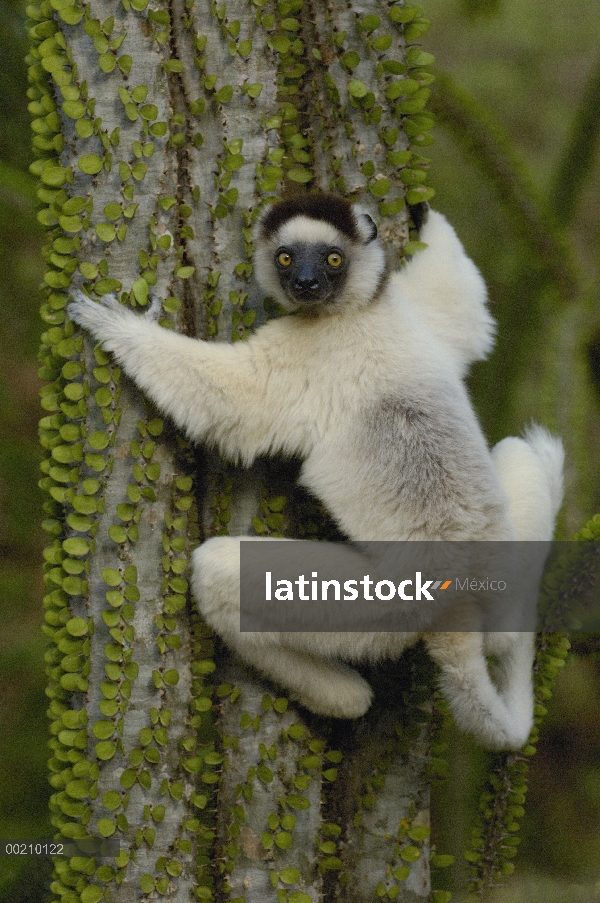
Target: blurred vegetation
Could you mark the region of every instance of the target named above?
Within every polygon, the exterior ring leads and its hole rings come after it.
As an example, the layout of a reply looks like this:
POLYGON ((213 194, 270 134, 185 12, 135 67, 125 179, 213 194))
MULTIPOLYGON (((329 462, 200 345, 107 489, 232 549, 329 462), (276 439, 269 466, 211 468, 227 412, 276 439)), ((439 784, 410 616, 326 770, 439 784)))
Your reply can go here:
MULTIPOLYGON (((0 338, 0 623, 0 836, 4 838, 49 836, 46 808, 49 791, 47 780, 47 739, 44 658, 45 641, 41 631, 41 500, 37 486, 39 453, 37 439, 39 412, 36 355, 39 342, 39 285, 44 271, 40 250, 43 232, 35 216, 35 180, 27 173, 31 155, 31 134, 27 114, 25 54, 27 50, 24 7, 20 0, 4 0, 0 6, 0 43, 3 59, 0 75, 0 338)), ((0 862, 0 900, 12 903, 40 900, 42 883, 48 874, 46 862, 27 860, 17 863, 4 858, 0 862)))
MULTIPOLYGON (((598 298, 600 243, 598 132, 600 128, 600 0, 580 0, 551 6, 538 0, 427 0, 425 13, 433 24, 423 46, 436 55, 440 75, 432 102, 439 121, 430 155, 437 207, 448 214, 489 283, 493 310, 500 323, 499 346, 491 361, 478 367, 471 383, 490 442, 519 431, 529 419, 542 420, 565 435, 569 451, 569 509, 562 528, 566 537, 600 506, 600 317, 598 298)), ((38 285, 42 278, 41 231, 35 216, 35 183, 28 173, 30 138, 26 95, 24 1, 2 0, 0 7, 0 45, 4 51, 0 75, 0 537, 0 838, 47 836, 46 734, 40 567, 42 543, 38 489, 37 400, 38 285)), ((516 876, 508 888, 489 895, 489 903, 600 900, 600 690, 597 640, 577 640, 577 651, 560 676, 531 774, 530 789, 516 876)), ((461 854, 468 842, 486 757, 463 737, 451 735, 449 756, 453 779, 436 802, 440 851, 461 854)), ((0 860, 0 903, 42 902, 47 873, 44 862, 0 860)), ((459 862, 457 878, 468 871, 459 862)))
MULTIPOLYGON (((493 312, 499 323, 499 339, 493 357, 475 369, 471 386, 490 442, 520 431, 531 418, 545 423, 563 435, 568 451, 568 502, 561 526, 564 539, 600 508, 600 317, 599 294, 600 248, 600 163, 598 150, 600 125, 600 2, 543 5, 539 0, 428 0, 425 12, 433 25, 425 40, 439 67, 432 102, 437 118, 434 144, 429 150, 435 206, 447 213, 487 279, 493 312)), ((488 903, 559 903, 600 900, 600 745, 598 641, 575 637, 573 654, 558 681, 531 770, 516 873, 507 888, 485 894, 488 903)), ((485 772, 488 758, 457 733, 449 739, 452 777, 447 789, 437 793, 439 849, 456 854, 454 886, 461 886, 469 871, 459 857, 468 845, 478 798, 477 776, 485 772)))

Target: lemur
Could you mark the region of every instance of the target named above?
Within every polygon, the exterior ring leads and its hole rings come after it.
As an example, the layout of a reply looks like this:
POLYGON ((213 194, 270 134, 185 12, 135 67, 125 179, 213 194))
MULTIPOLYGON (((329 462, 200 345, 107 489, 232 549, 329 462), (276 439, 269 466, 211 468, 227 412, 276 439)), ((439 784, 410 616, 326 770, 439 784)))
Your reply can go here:
MULTIPOLYGON (((208 443, 230 459, 249 466, 257 456, 281 453, 302 458, 301 484, 323 503, 351 545, 319 544, 319 556, 355 556, 356 565, 364 564, 359 542, 418 540, 550 540, 562 495, 562 445, 541 428, 533 428, 522 438, 505 438, 490 453, 463 383, 469 364, 488 355, 493 343, 495 324, 487 308, 485 283, 445 217, 430 209, 419 235, 425 246, 399 271, 389 273, 373 219, 358 206, 332 195, 308 194, 268 206, 256 224, 254 266, 258 285, 290 313, 263 324, 249 339, 232 345, 194 339, 161 328, 155 321, 161 302, 153 303, 147 315, 137 315, 109 294, 96 303, 79 291, 67 314, 103 345, 149 398, 194 442, 208 443)), ((202 614, 227 645, 316 714, 341 718, 359 718, 372 702, 372 687, 350 664, 395 659, 421 637, 441 670, 441 682, 457 724, 489 748, 520 748, 530 733, 533 709, 531 632, 492 632, 464 628, 463 610, 476 611, 476 599, 440 611, 422 606, 411 632, 240 632, 240 541, 249 537, 213 537, 193 553, 192 588, 202 614), (495 680, 490 679, 486 655, 497 657, 495 680)))

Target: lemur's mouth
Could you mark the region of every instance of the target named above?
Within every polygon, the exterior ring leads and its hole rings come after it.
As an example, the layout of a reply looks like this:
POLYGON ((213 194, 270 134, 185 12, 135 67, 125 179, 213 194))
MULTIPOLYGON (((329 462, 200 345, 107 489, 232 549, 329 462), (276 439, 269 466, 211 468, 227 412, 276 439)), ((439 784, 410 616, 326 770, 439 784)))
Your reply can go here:
POLYGON ((327 303, 331 296, 331 291, 325 288, 326 289, 314 290, 300 290, 292 293, 292 297, 294 301, 303 305, 310 305, 327 303))

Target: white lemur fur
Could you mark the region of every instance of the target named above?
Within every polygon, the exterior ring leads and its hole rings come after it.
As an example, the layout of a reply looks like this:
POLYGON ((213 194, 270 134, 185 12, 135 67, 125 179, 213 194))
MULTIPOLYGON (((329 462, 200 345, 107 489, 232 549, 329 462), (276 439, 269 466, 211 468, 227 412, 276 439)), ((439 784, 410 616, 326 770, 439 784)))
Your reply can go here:
MULTIPOLYGON (((224 456, 248 466, 258 455, 281 453, 302 458, 301 483, 321 501, 350 540, 550 540, 562 493, 562 446, 539 427, 520 438, 506 438, 489 452, 462 381, 471 362, 485 357, 493 344, 494 322, 486 307, 486 286, 445 217, 431 210, 419 236, 426 245, 403 269, 388 275, 375 224, 360 208, 330 196, 307 195, 266 208, 257 226, 255 260, 257 283, 293 314, 263 324, 249 340, 231 345, 197 340, 159 328, 155 309, 140 317, 109 296, 97 304, 79 292, 68 308, 69 316, 102 343, 135 382, 192 440, 215 445, 224 456)), ((395 658, 422 636, 441 671, 441 683, 458 725, 489 748, 518 748, 526 741, 532 724, 532 632, 489 633, 465 631, 461 605, 452 608, 434 625, 424 606, 418 633, 240 633, 239 537, 215 537, 202 544, 193 554, 193 590, 202 614, 228 645, 316 714, 356 719, 365 713, 373 700, 370 685, 349 664, 395 658), (490 677, 485 656, 497 656, 495 682, 490 677)), ((334 556, 339 546, 319 544, 319 554, 334 556)), ((361 562, 361 553, 346 545, 343 552, 361 562)))

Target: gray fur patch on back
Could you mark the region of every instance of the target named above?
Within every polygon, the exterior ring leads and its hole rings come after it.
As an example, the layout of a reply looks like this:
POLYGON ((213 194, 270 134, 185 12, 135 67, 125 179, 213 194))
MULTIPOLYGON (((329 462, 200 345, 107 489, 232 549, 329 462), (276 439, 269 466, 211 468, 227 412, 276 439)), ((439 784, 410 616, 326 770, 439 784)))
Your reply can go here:
POLYGON ((434 538, 482 538, 480 532, 503 519, 504 501, 483 436, 465 398, 458 397, 454 387, 441 381, 427 390, 404 396, 388 395, 381 398, 367 411, 358 437, 360 449, 371 470, 371 479, 397 510, 399 523, 412 523, 427 531, 434 538))

